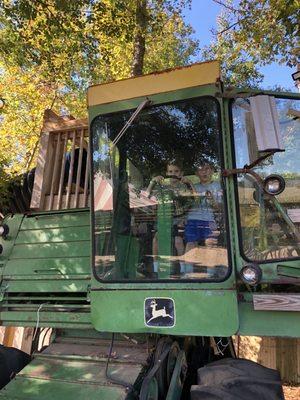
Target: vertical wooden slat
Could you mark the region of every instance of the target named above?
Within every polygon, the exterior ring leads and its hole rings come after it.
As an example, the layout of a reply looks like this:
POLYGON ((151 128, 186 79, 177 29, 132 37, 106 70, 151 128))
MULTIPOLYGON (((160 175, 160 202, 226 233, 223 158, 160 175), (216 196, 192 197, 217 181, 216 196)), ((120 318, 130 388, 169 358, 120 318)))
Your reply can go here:
POLYGON ((84 134, 84 130, 81 130, 80 135, 80 147, 79 158, 77 166, 77 170, 76 185, 74 203, 74 207, 77 208, 78 206, 78 200, 80 184, 81 173, 82 165, 83 150, 84 134))
POLYGON ((259 355, 258 362, 267 367, 270 368, 276 369, 276 364, 277 360, 276 353, 276 339, 273 337, 263 337, 261 343, 259 355))
POLYGON ((8 347, 12 347, 14 339, 16 328, 11 326, 7 326, 9 327, 6 327, 4 336, 3 345, 8 347))
POLYGON ((86 167, 85 176, 84 186, 83 203, 84 207, 87 207, 88 193, 89 175, 89 165, 90 153, 88 150, 87 155, 86 167))
POLYGON ((276 338, 276 343, 277 369, 279 369, 281 376, 282 381, 287 381, 295 383, 299 383, 300 379, 298 372, 297 347, 297 339, 291 338, 276 338))
POLYGON ((58 211, 61 207, 62 198, 64 181, 65 167, 66 160, 67 144, 69 136, 67 131, 65 134, 64 141, 63 153, 61 165, 60 179, 59 183, 58 198, 57 205, 57 209, 58 211))
POLYGON ((32 341, 34 330, 34 328, 32 327, 24 327, 23 337, 22 340, 21 347, 20 349, 24 352, 28 354, 31 354, 32 341))
POLYGON ((72 181, 74 165, 75 153, 76 132, 77 131, 74 131, 73 134, 72 148, 71 155, 71 159, 69 172, 67 189, 66 202, 66 208, 69 208, 70 199, 71 195, 72 185, 72 181))
POLYGON ((41 137, 40 142, 40 147, 39 154, 37 160, 33 190, 30 207, 33 209, 42 209, 43 205, 44 198, 45 192, 49 161, 51 158, 51 140, 49 132, 44 132, 41 137))
POLYGON ((52 210, 53 206, 53 202, 56 186, 58 170, 58 164, 61 148, 61 132, 59 132, 57 136, 57 140, 55 150, 55 156, 53 170, 50 165, 50 167, 52 170, 51 188, 50 190, 49 209, 50 210, 52 210))

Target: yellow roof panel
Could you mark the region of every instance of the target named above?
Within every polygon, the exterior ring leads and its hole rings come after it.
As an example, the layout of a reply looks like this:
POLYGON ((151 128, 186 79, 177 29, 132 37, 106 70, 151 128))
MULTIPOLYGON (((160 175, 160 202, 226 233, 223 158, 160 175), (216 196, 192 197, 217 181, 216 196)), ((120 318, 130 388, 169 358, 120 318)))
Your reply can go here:
POLYGON ((141 76, 126 79, 108 83, 91 86, 88 90, 88 105, 91 106, 105 104, 128 99, 162 93, 186 88, 215 83, 220 76, 220 66, 218 61, 213 61, 209 62, 199 63, 193 65, 141 76))

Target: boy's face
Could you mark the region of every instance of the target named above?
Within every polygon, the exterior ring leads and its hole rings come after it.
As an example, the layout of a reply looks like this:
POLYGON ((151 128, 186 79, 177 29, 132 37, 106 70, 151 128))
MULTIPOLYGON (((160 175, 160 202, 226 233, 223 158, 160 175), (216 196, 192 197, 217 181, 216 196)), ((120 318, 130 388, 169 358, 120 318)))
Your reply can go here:
POLYGON ((172 176, 170 175, 177 176, 179 178, 183 177, 182 176, 182 172, 180 168, 181 167, 179 167, 175 165, 169 165, 167 166, 167 170, 166 172, 167 176, 172 176))
POLYGON ((201 183, 210 183, 213 174, 213 170, 211 166, 207 164, 199 166, 199 167, 196 172, 196 174, 199 178, 201 183))

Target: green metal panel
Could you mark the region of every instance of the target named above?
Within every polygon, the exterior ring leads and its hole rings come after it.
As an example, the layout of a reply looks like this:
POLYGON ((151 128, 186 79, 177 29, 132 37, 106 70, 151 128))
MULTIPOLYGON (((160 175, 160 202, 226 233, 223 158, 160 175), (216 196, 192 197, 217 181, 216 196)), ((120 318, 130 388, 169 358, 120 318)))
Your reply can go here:
MULTIPOLYGON (((160 282, 118 283, 99 282, 93 279, 91 296, 92 308, 92 324, 99 330, 137 332, 151 332, 172 334, 195 335, 214 335, 227 336, 236 332, 238 328, 238 312, 235 285, 235 277, 232 273, 225 282, 220 283, 172 282, 164 283, 160 282), (144 301, 146 297, 170 297, 175 300, 176 314, 176 325, 172 328, 152 328, 146 327, 144 319, 144 301), (110 313, 105 312, 110 309, 110 313)), ((219 89, 214 85, 203 86, 175 91, 158 95, 150 96, 151 101, 155 104, 208 95, 214 96, 219 89)), ((138 98, 127 101, 118 102, 106 105, 91 107, 89 111, 90 122, 97 115, 133 108, 138 106, 144 98, 138 98)), ((170 254, 170 227, 162 217, 160 223, 164 226, 165 235, 159 241, 160 252, 170 254)), ((225 159, 225 167, 232 166, 231 146, 229 137, 224 137, 225 159)), ((228 116, 221 104, 222 129, 229 134, 228 116)), ((233 197, 233 183, 230 182, 232 193, 233 197)), ((232 254, 234 254, 234 246, 232 246, 232 254)), ((232 207, 231 213, 235 213, 232 207)))
MULTIPOLYGON (((81 308, 77 307, 79 311, 77 312, 72 309, 62 310, 65 307, 61 306, 61 310, 57 309, 50 312, 44 311, 40 304, 33 313, 25 310, 9 311, 5 311, 1 312, 1 320, 10 321, 4 325, 19 326, 36 326, 37 319, 39 323, 39 327, 45 326, 58 328, 59 327, 69 327, 71 326, 79 328, 85 327, 90 329, 90 315, 89 310, 83 310, 79 312, 81 308)), ((73 304, 74 308, 77 306, 73 304)))
POLYGON ((43 274, 47 274, 58 275, 62 278, 68 278, 69 275, 89 275, 90 267, 90 257, 87 256, 83 257, 57 258, 51 258, 45 259, 41 258, 33 259, 25 259, 21 261, 17 259, 8 260, 4 274, 4 278, 11 279, 20 279, 20 276, 36 275, 37 280, 43 274))
POLYGON ((63 257, 74 257, 89 256, 90 252, 90 241, 81 241, 72 243, 66 242, 54 243, 48 243, 22 244, 16 244, 11 255, 11 259, 18 259, 31 258, 29 259, 41 258, 42 255, 44 259, 52 257, 58 258, 63 257))
POLYGON ((101 340, 102 335, 93 335, 89 338, 89 330, 86 335, 81 331, 85 337, 57 337, 54 342, 42 353, 36 355, 32 362, 23 369, 0 393, 0 399, 44 399, 75 399, 84 400, 88 399, 115 400, 129 400, 127 387, 113 382, 114 377, 130 385, 134 384, 148 356, 147 347, 142 344, 134 345, 130 342, 116 339, 114 343, 114 351, 116 356, 109 361, 108 374, 112 379, 108 379, 106 375, 106 364, 111 340, 101 340))
POLYGON ((68 400, 80 400, 95 399, 97 398, 103 400, 124 400, 126 396, 126 392, 124 395, 124 389, 112 386, 102 386, 96 383, 70 382, 62 380, 60 381, 56 381, 45 379, 18 377, 14 378, 16 379, 0 391, 0 398, 8 400, 25 400, 23 399, 32 400, 36 399, 51 400, 61 399, 68 400))
POLYGON ((91 292, 92 325, 99 331, 122 332, 151 332, 168 334, 173 335, 186 335, 229 336, 235 334, 238 329, 238 318, 236 294, 235 290, 138 290, 127 291, 101 290, 91 292), (150 297, 163 297, 172 298, 175 303, 176 322, 174 327, 170 328, 151 328, 146 326, 144 319, 144 303, 145 299, 150 297))
POLYGON ((25 244, 45 242, 61 242, 86 241, 89 237, 89 233, 90 226, 89 225, 85 226, 77 226, 58 228, 47 228, 31 230, 22 230, 20 231, 16 240, 16 244, 25 244))
POLYGON ((49 212, 38 213, 38 214, 33 213, 25 218, 22 224, 21 230, 36 229, 45 229, 69 227, 72 226, 76 227, 81 226, 89 226, 90 222, 89 210, 76 209, 72 209, 72 210, 49 212))
POLYGON ((172 217, 170 217, 172 214, 172 203, 168 200, 168 196, 164 195, 160 200, 158 207, 157 213, 158 217, 157 224, 157 230, 159 233, 157 238, 158 244, 158 254, 162 257, 159 261, 158 275, 160 279, 169 278, 171 274, 170 272, 171 268, 171 263, 169 260, 169 255, 172 254, 172 217))
MULTIPOLYGON (((201 86, 178 90, 165 93, 148 96, 152 103, 153 104, 166 103, 171 101, 182 100, 195 97, 208 95, 215 96, 217 89, 215 85, 205 85, 201 86)), ((103 105, 89 107, 89 118, 90 122, 97 116, 101 114, 106 114, 135 108, 145 100, 145 96, 124 101, 121 101, 103 105)))
POLYGON ((62 326, 75 327, 81 326, 90 327, 90 319, 89 306, 87 300, 90 278, 90 216, 88 210, 69 210, 61 212, 47 212, 25 216, 15 216, 9 220, 9 225, 14 225, 18 228, 10 230, 14 236, 5 241, 5 246, 10 245, 10 252, 6 251, 3 263, 1 288, 3 300, 0 304, 0 318, 4 325, 27 326, 34 326, 38 320, 41 326, 62 327, 62 326), (60 298, 56 295, 60 293, 60 298))
POLYGON ((1 255, 0 253, 0 267, 4 265, 8 257, 9 257, 14 245, 16 237, 23 219, 23 215, 16 215, 14 216, 10 216, 6 217, 2 223, 8 225, 9 227, 9 233, 6 239, 1 238, 0 236, 0 243, 3 248, 3 251, 1 255))
MULTIPOLYGON (((5 293, 46 293, 50 295, 54 293, 74 293, 83 292, 87 293, 88 288, 90 280, 89 276, 84 280, 81 278, 75 278, 71 276, 70 279, 63 279, 59 276, 49 275, 45 277, 41 277, 41 279, 34 279, 36 278, 17 280, 3 280, 1 287, 6 287, 5 293)), ((1 318, 1 310, 0 312, 0 320, 1 318)))
POLYGON ((252 302, 241 302, 239 305, 239 316, 240 324, 238 334, 242 335, 257 336, 274 336, 299 337, 300 333, 300 313, 298 312, 286 311, 288 312, 280 311, 254 311, 252 302))

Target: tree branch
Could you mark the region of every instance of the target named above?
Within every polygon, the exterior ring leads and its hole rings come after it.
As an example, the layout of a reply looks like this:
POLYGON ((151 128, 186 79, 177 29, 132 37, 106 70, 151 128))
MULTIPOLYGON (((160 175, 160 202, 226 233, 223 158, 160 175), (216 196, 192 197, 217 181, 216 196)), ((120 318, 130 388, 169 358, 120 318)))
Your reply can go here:
POLYGON ((223 1, 219 0, 211 0, 214 2, 217 4, 218 4, 229 10, 234 13, 239 12, 239 10, 234 8, 235 7, 232 7, 227 4, 223 3, 223 1))

